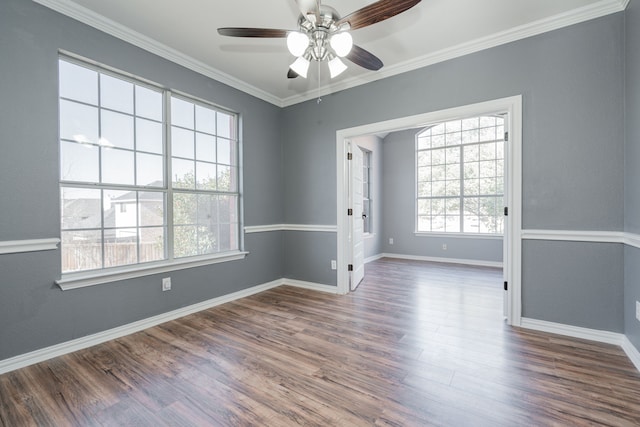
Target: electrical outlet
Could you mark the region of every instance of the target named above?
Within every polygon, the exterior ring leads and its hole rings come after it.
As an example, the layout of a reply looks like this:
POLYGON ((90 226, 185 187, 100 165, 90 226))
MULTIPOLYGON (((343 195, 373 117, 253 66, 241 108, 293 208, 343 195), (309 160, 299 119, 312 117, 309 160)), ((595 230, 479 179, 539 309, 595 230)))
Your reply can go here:
POLYGON ((447 244, 445 243, 446 244, 442 244, 442 250, 446 251, 447 249, 447 244))
POLYGON ((162 279, 162 291, 167 291, 171 290, 171 278, 169 277, 162 279))
POLYGON ((636 301, 636 317, 640 322, 640 301, 636 301))
POLYGON ((332 270, 336 270, 337 268, 337 264, 336 260, 331 260, 331 268, 332 270))
POLYGON ((393 238, 389 238, 389 244, 392 245, 394 244, 394 240, 393 238))

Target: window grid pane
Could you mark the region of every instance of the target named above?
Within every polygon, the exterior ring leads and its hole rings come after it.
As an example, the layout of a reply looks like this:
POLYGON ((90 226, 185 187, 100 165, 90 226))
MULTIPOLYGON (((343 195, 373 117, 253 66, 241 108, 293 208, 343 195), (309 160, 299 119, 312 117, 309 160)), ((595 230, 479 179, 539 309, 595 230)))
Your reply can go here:
POLYGON ((503 232, 504 220, 502 214, 504 187, 504 118, 499 116, 482 116, 450 121, 428 127, 416 136, 417 195, 416 212, 416 226, 418 232, 425 232, 499 234, 503 232))
MULTIPOLYGON (((217 111, 211 107, 184 99, 172 97, 171 105, 178 105, 181 111, 172 129, 179 125, 180 131, 172 132, 172 136, 182 134, 181 144, 186 144, 184 135, 189 134, 188 147, 180 152, 172 151, 172 184, 181 191, 174 193, 174 254, 176 258, 230 251, 239 249, 238 196, 238 173, 237 142, 234 138, 236 134, 234 116, 217 111), (193 116, 187 118, 187 112, 193 116)), ((172 140, 172 147, 177 143, 172 140)))
POLYGON ((236 116, 184 98, 170 97, 170 112, 165 115, 164 92, 130 78, 60 57, 60 176, 62 273, 81 272, 239 249, 238 141, 236 116), (164 138, 168 134, 167 144, 174 144, 168 158, 164 138), (166 170, 172 172, 168 183, 165 179, 166 170), (167 199, 172 194, 173 204, 167 207, 167 199), (173 218, 173 224, 166 223, 169 213, 173 218), (165 123, 164 116, 172 118, 171 123, 165 123), (169 235, 175 239, 169 244, 169 235))

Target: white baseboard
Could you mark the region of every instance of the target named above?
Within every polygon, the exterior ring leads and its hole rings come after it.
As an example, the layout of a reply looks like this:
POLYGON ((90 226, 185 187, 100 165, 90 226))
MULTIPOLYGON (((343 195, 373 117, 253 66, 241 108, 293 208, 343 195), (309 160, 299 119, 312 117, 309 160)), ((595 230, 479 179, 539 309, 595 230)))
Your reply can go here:
MULTIPOLYGON (((334 286, 284 278, 185 307, 115 328, 55 345, 0 361, 0 374, 2 374, 73 352, 128 335, 175 319, 258 293, 284 285, 328 293, 337 294, 338 288, 334 286)), ((640 372, 640 353, 627 338, 622 334, 579 327, 526 318, 522 318, 521 323, 522 328, 530 329, 621 346, 634 365, 640 372)), ((381 254, 378 258, 385 256, 392 257, 387 254, 381 254)))
POLYGON ((364 261, 365 264, 375 261, 384 257, 384 254, 379 254, 375 255, 365 258, 364 261))
POLYGON ((617 345, 621 347, 639 372, 640 370, 640 353, 636 347, 631 343, 624 334, 591 329, 527 318, 522 318, 520 326, 523 328, 583 339, 610 344, 617 345))
POLYGON ((101 332, 58 344, 0 361, 0 374, 2 374, 66 354, 93 346, 111 340, 115 339, 173 320, 229 302, 284 285, 337 294, 337 287, 315 283, 283 278, 226 295, 208 300, 145 319, 101 332))
POLYGON ((0 374, 8 372, 89 347, 134 333, 175 319, 242 298, 283 285, 283 279, 273 281, 246 289, 185 307, 135 322, 94 334, 62 343, 0 361, 0 374))
POLYGON ((625 352, 636 368, 640 371, 640 353, 636 347, 632 344, 626 336, 624 336, 622 344, 622 348, 625 352))
POLYGON ((303 281, 292 279, 281 279, 281 284, 300 288, 329 293, 336 294, 339 292, 337 286, 334 286, 303 281))
POLYGON ((623 334, 586 328, 527 318, 522 318, 520 327, 529 329, 561 335, 604 343, 622 346, 625 337, 623 334))
POLYGON ((491 267, 502 268, 504 263, 500 262, 496 262, 479 260, 465 259, 460 259, 437 257, 420 256, 412 255, 388 253, 382 253, 380 259, 385 257, 390 258, 412 260, 435 262, 444 263, 462 264, 467 265, 491 267))

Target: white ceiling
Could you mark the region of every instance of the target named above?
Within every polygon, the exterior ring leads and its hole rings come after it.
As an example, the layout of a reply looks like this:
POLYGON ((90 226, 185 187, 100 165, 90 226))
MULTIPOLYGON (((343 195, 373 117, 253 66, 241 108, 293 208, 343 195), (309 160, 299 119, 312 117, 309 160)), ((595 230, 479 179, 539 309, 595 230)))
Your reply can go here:
MULTIPOLYGON (((379 57, 386 65, 378 72, 369 71, 348 62, 349 70, 330 82, 326 64, 321 64, 319 82, 317 67, 313 63, 307 79, 287 79, 286 72, 294 58, 288 53, 285 39, 257 39, 222 37, 216 31, 220 26, 295 29, 299 12, 295 0, 180 0, 33 0, 35 1, 197 71, 277 105, 284 106, 414 69, 465 54, 608 14, 624 10, 629 0, 423 0, 415 7, 390 19, 352 32, 355 43, 379 57)), ((374 0, 324 0, 323 4, 333 6, 343 16, 374 2, 374 0)))

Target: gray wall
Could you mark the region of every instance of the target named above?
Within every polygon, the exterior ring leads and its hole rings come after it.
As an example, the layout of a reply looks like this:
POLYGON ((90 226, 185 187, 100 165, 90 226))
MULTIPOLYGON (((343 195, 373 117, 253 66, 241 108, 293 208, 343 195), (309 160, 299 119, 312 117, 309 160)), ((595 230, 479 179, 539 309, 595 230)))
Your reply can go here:
MULTIPOLYGON (((631 233, 640 234, 640 89, 640 0, 631 0, 625 13, 626 41, 626 85, 625 89, 626 113, 625 181, 625 230, 631 233)), ((640 350, 640 323, 635 317, 635 302, 640 300, 640 248, 626 247, 625 255, 625 333, 631 342, 640 350)))
MULTIPOLYGON (((241 114, 244 154, 244 214, 246 225, 278 224, 283 222, 281 133, 281 109, 167 61, 29 1, 21 0, 1 0, 0 8, 0 143, 2 150, 0 160, 0 241, 59 237, 57 61, 60 48, 235 110, 241 114)), ((61 275, 60 250, 0 256, 0 360, 128 323, 283 277, 284 233, 272 232, 246 235, 245 247, 251 254, 244 260, 172 272, 173 291, 161 293, 160 275, 63 292, 53 284, 61 275)))
MULTIPOLYGON (((624 61, 624 13, 618 13, 434 65, 323 97, 322 104, 311 101, 284 109, 284 122, 285 214, 286 222, 317 224, 336 224, 336 203, 335 136, 337 130, 519 94, 523 94, 523 227, 531 229, 592 230, 619 231, 623 229, 624 184, 622 171, 624 143, 623 99, 624 61)), ((589 322, 595 328, 620 330, 620 321, 618 312, 599 312, 600 300, 595 297, 607 292, 620 296, 623 283, 602 283, 595 265, 586 263, 581 274, 568 274, 561 283, 547 283, 545 259, 530 256, 526 249, 523 261, 531 271, 523 282, 523 292, 536 291, 542 295, 535 305, 557 304, 570 307, 579 300, 595 317, 589 322)), ((572 325, 584 324, 583 319, 569 309, 550 317, 545 311, 529 306, 525 300, 526 313, 540 313, 541 319, 572 325)), ((622 265, 618 253, 605 244, 589 248, 593 256, 621 271, 622 265)), ((331 235, 335 243, 317 258, 299 258, 297 267, 302 271, 336 257, 335 235, 331 235)), ((564 259, 563 242, 553 243, 560 262, 564 259)))
MULTIPOLYGON (((323 97, 323 103, 309 102, 280 109, 127 44, 27 0, 0 1, 0 137, 0 241, 59 237, 57 110, 57 55, 60 48, 217 103, 241 114, 243 124, 245 224, 336 224, 336 130, 519 94, 523 95, 523 228, 534 229, 595 230, 640 232, 640 198, 636 189, 640 181, 640 134, 639 115, 638 0, 632 0, 626 15, 627 22, 625 51, 625 14, 619 13, 462 57, 323 97), (625 148, 624 97, 627 111, 625 148)), ((336 258, 336 233, 290 231, 247 234, 245 240, 250 254, 245 260, 172 272, 173 291, 162 293, 157 275, 62 293, 53 283, 60 275, 60 251, 0 255, 0 359, 94 333, 282 277, 335 285, 337 272, 330 270, 330 260, 336 258)), ((523 309, 526 316, 567 324, 627 333, 636 346, 640 346, 640 331, 632 316, 631 301, 640 298, 640 255, 636 249, 607 244, 526 241, 523 245, 523 309), (625 316, 620 315, 625 291, 625 316)))
POLYGON ((360 147, 371 152, 370 179, 371 202, 372 208, 371 215, 371 231, 364 237, 364 255, 365 259, 381 254, 382 240, 383 233, 382 224, 383 220, 382 207, 384 205, 382 188, 383 186, 383 160, 382 139, 375 135, 367 135, 354 138, 351 141, 360 147))
POLYGON ((523 303, 522 312, 523 317, 543 320, 593 329, 603 330, 622 333, 624 329, 623 312, 623 262, 624 246, 619 244, 539 241, 527 241, 523 247, 522 279, 525 284, 535 283, 539 286, 524 286, 522 298, 523 303))
POLYGON ((491 262, 502 262, 503 248, 502 239, 470 238, 461 238, 438 236, 415 236, 415 137, 419 129, 410 129, 391 133, 385 137, 383 147, 384 170, 383 183, 383 192, 385 196, 385 202, 383 210, 383 222, 384 238, 382 244, 383 252, 388 253, 419 256, 491 262), (394 239, 394 245, 389 244, 389 237, 394 239), (447 245, 447 250, 443 250, 443 244, 447 245))

